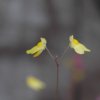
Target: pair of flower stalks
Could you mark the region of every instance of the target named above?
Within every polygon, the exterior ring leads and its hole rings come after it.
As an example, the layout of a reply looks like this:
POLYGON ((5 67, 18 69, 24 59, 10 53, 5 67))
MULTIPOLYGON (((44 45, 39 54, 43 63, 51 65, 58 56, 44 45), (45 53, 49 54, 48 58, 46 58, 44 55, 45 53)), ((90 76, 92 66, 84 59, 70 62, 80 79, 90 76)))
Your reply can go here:
MULTIPOLYGON (((41 41, 36 44, 38 45, 36 45, 30 49, 25 52, 28 54, 30 54, 34 56, 32 57, 37 57, 45 50, 47 50, 51 57, 54 58, 53 56, 47 47, 47 40, 45 38, 41 37, 40 39, 41 41)), ((84 54, 86 53, 84 52, 88 52, 92 51, 89 49, 81 43, 76 39, 75 39, 73 35, 72 34, 69 38, 69 43, 68 47, 72 48, 76 53, 81 55, 84 54)), ((45 83, 33 76, 29 76, 26 81, 27 81, 27 85, 31 88, 35 90, 40 90, 44 88, 45 87, 45 83)), ((65 51, 63 54, 67 53, 66 52, 68 50, 65 50, 65 51)), ((62 55, 61 59, 63 56, 65 55, 62 55)))

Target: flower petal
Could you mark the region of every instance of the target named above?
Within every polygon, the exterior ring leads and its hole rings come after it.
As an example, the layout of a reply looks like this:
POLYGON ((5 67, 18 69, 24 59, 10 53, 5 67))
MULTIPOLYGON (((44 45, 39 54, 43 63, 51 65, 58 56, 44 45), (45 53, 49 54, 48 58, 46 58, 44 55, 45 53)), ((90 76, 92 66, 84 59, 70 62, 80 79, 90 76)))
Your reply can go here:
POLYGON ((69 42, 70 40, 69 46, 74 49, 76 53, 80 54, 84 54, 86 52, 84 51, 89 52, 92 50, 89 49, 81 43, 76 39, 75 40, 73 35, 69 37, 69 42))
POLYGON ((82 44, 80 43, 74 47, 75 52, 79 54, 84 54, 85 52, 89 52, 91 51, 82 44))
POLYGON ((47 42, 45 38, 42 37, 40 38, 42 43, 46 45, 47 42))
POLYGON ((76 46, 75 45, 74 49, 76 53, 80 54, 84 54, 84 49, 80 44, 76 46))
POLYGON ((33 54, 39 51, 41 49, 37 47, 39 46, 34 46, 34 47, 26 51, 27 54, 33 54))
POLYGON ((74 37, 72 34, 69 38, 70 43, 72 40, 73 42, 74 37))
POLYGON ((26 80, 27 85, 32 89, 37 91, 41 90, 45 88, 45 83, 40 80, 37 78, 33 76, 28 76, 26 80))
POLYGON ((27 54, 34 54, 34 57, 36 57, 40 55, 43 51, 44 50, 46 49, 46 44, 47 42, 45 38, 39 38, 42 40, 36 44, 38 45, 36 45, 32 48, 26 51, 27 54))
POLYGON ((44 51, 42 50, 41 50, 37 52, 32 56, 37 57, 44 51))

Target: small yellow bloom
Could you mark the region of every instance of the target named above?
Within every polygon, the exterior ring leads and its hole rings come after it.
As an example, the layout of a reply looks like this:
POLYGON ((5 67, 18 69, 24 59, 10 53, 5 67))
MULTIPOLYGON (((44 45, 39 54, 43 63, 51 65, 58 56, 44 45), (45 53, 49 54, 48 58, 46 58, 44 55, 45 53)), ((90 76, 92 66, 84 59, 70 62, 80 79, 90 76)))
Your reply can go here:
POLYGON ((37 45, 30 49, 25 52, 28 54, 33 54, 34 57, 36 57, 40 55, 46 48, 46 44, 47 42, 45 38, 40 38, 41 40, 37 45))
POLYGON ((74 49, 76 53, 80 54, 84 54, 86 52, 90 52, 91 50, 86 47, 82 44, 76 39, 75 40, 73 35, 72 34, 69 38, 70 43, 70 47, 74 49))
POLYGON ((45 83, 33 76, 28 76, 26 80, 27 85, 32 89, 38 91, 42 90, 46 87, 45 83))

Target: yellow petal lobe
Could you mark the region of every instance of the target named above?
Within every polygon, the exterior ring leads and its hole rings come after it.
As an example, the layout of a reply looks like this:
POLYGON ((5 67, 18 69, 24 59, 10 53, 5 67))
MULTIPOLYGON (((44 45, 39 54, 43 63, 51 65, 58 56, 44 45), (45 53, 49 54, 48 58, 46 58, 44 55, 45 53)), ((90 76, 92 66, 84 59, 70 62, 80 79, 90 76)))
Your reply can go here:
POLYGON ((37 57, 41 54, 43 50, 36 52, 33 56, 33 57, 37 57))
POLYGON ((41 41, 36 44, 38 45, 36 45, 30 49, 25 51, 27 52, 25 53, 29 54, 33 54, 33 57, 38 57, 46 48, 46 46, 47 42, 45 38, 41 37, 40 39, 41 41))
POLYGON ((42 90, 46 87, 45 84, 45 83, 33 76, 28 76, 26 80, 27 86, 28 86, 32 89, 38 91, 42 90))
POLYGON ((39 46, 34 46, 34 47, 26 51, 27 54, 33 54, 37 52, 37 50, 38 52, 40 48, 37 47, 39 46))
POLYGON ((73 35, 69 37, 70 45, 70 47, 74 49, 76 53, 80 54, 84 54, 86 52, 90 52, 92 50, 89 49, 81 43, 76 39, 75 40, 73 35))

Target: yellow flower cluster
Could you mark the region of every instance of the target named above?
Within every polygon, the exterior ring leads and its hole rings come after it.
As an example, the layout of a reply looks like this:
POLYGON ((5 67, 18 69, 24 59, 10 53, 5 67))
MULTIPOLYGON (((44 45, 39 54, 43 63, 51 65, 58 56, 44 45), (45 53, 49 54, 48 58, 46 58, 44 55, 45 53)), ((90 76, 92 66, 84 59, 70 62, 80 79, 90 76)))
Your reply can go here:
MULTIPOLYGON (((37 57, 46 49, 51 56, 52 56, 47 47, 46 46, 47 42, 45 38, 40 38, 41 41, 36 44, 38 45, 36 45, 30 49, 26 51, 27 54, 31 54, 35 57, 37 57)), ((92 50, 89 49, 81 43, 76 39, 75 39, 73 35, 72 34, 69 38, 69 44, 70 48, 74 49, 74 51, 78 54, 84 54, 85 52, 89 52, 92 50)), ((45 86, 45 83, 33 76, 29 76, 28 78, 27 76, 26 82, 29 87, 37 91, 45 88, 46 84, 45 86)), ((77 76, 80 74, 75 75, 77 76)))
MULTIPOLYGON (((88 52, 92 51, 89 49, 81 43, 77 40, 77 38, 76 40, 72 34, 69 38, 70 43, 69 43, 71 48, 73 48, 74 49, 76 53, 81 54, 85 54, 83 53, 88 52)), ((36 45, 32 48, 26 51, 27 54, 31 54, 35 57, 38 57, 46 48, 46 46, 47 42, 45 38, 40 38, 41 41, 37 43, 39 44, 36 45)))

